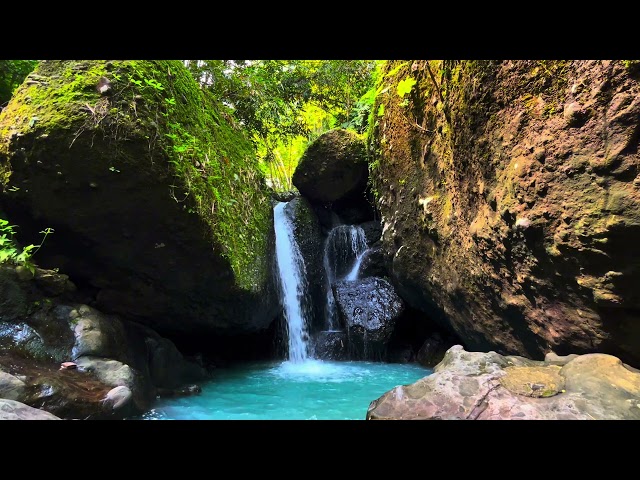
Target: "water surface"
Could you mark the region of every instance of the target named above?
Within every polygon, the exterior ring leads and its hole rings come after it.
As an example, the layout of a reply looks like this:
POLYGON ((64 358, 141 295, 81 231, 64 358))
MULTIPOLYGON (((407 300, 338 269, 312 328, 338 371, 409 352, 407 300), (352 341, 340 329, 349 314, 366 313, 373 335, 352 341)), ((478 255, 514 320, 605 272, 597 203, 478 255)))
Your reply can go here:
POLYGON ((369 403, 395 386, 409 384, 429 374, 433 371, 414 364, 393 364, 361 361, 339 362, 308 360, 302 363, 282 362, 270 362, 252 363, 217 371, 214 379, 202 385, 202 394, 194 396, 159 400, 152 410, 143 415, 143 419, 220 420, 253 420, 266 419, 282 420, 293 419, 300 420, 349 419, 364 420, 369 403))

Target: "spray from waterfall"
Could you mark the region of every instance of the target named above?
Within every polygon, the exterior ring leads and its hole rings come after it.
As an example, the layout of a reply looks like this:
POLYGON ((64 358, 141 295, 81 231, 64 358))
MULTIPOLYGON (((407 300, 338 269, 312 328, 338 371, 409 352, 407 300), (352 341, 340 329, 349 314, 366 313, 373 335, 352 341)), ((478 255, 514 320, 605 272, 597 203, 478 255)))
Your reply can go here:
POLYGON ((288 359, 294 363, 303 362, 309 358, 309 352, 308 313, 305 309, 303 300, 307 289, 307 282, 304 261, 294 235, 292 223, 285 210, 286 203, 280 201, 274 208, 274 224, 276 240, 276 255, 280 284, 281 301, 284 311, 287 329, 288 343, 288 359))

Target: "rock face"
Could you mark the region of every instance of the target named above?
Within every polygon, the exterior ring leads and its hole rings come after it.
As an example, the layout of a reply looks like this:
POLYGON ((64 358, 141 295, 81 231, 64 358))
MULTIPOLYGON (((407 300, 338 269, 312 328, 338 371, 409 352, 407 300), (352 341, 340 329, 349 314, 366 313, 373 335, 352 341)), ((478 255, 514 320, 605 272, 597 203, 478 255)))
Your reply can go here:
POLYGON ((365 357, 369 349, 373 351, 378 350, 386 344, 390 338, 397 318, 401 315, 404 309, 404 304, 396 293, 394 287, 384 278, 368 277, 362 280, 350 281, 339 281, 335 283, 333 291, 337 307, 342 323, 348 331, 350 347, 354 347, 358 350, 364 350, 365 357))
POLYGON ((374 147, 382 153, 372 166, 372 177, 384 226, 383 243, 392 264, 392 281, 407 304, 452 327, 469 349, 541 357, 551 349, 559 354, 599 352, 610 353, 631 364, 640 365, 640 259, 634 250, 640 239, 640 185, 638 148, 640 125, 640 83, 631 61, 416 61, 388 63, 385 81, 391 88, 376 101, 385 108, 374 131, 374 147), (413 83, 410 93, 400 96, 396 87, 413 83))
POLYGON ((313 202, 324 203, 336 202, 346 197, 356 196, 364 192, 368 175, 368 166, 365 146, 362 140, 353 132, 342 129, 334 129, 318 137, 307 149, 300 160, 292 178, 293 183, 303 196, 313 202))
POLYGON ((257 332, 265 330, 277 315, 278 307, 272 273, 273 232, 272 211, 268 192, 255 162, 251 143, 232 122, 223 107, 201 90, 180 61, 49 61, 45 61, 29 76, 0 115, 0 183, 4 184, 0 207, 20 229, 19 242, 40 244, 43 227, 55 228, 38 254, 39 265, 64 271, 81 288, 97 291, 98 308, 129 316, 167 335, 178 334, 257 332))
MULTIPOLYGON (((105 418, 122 417, 139 413, 147 409, 159 390, 176 390, 192 382, 207 378, 205 370, 197 364, 185 360, 172 342, 143 325, 123 320, 115 315, 106 315, 89 306, 75 303, 63 303, 63 297, 42 297, 36 278, 23 281, 13 267, 2 265, 0 269, 0 283, 15 294, 6 315, 0 308, 0 397, 18 401, 42 408, 64 418, 105 418), (77 369, 63 369, 60 364, 74 362, 77 369), (13 315, 16 310, 23 313, 18 318, 13 315)), ((49 272, 52 277, 59 274, 49 272)))
POLYGON ((308 283, 307 291, 308 295, 308 307, 313 313, 311 329, 316 330, 323 326, 325 317, 325 308, 327 291, 325 270, 323 263, 323 238, 319 222, 313 209, 305 198, 298 196, 288 203, 284 210, 286 215, 291 219, 294 235, 304 261, 306 276, 308 283))
POLYGON ((560 419, 640 419, 640 372, 624 364, 616 357, 605 354, 587 354, 577 356, 566 363, 535 361, 516 356, 502 356, 494 352, 468 352, 458 345, 449 349, 441 363, 436 366, 433 374, 407 386, 398 386, 370 404, 367 419, 560 419))

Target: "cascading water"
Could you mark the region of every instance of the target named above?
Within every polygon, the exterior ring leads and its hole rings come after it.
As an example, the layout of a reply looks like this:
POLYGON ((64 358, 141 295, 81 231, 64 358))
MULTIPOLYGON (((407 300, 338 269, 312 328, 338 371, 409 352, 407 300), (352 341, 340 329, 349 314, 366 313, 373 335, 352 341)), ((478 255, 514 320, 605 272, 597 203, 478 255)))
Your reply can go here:
POLYGON ((328 235, 325 245, 323 261, 328 283, 327 290, 327 325, 329 330, 338 330, 335 302, 331 286, 336 280, 344 279, 350 281, 356 280, 362 259, 367 249, 367 244, 364 231, 360 226, 348 225, 342 225, 332 228, 328 235))
POLYGON ((303 307, 303 300, 306 290, 307 281, 303 258, 293 233, 293 226, 284 209, 287 204, 280 201, 274 208, 274 224, 276 240, 276 256, 280 282, 281 299, 286 321, 288 337, 288 359, 294 363, 301 363, 309 358, 308 342, 309 338, 308 331, 307 313, 303 307))

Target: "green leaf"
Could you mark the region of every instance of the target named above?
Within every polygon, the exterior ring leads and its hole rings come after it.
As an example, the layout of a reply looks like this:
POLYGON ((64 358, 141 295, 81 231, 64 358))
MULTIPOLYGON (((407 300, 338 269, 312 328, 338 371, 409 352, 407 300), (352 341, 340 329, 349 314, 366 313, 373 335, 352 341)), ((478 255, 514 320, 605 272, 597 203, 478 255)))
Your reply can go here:
POLYGON ((384 114, 384 104, 380 104, 379 107, 377 114, 379 116, 383 116, 384 114))
POLYGON ((399 82, 397 88, 397 92, 401 99, 407 94, 410 93, 414 85, 416 84, 416 80, 411 77, 407 77, 399 82))

